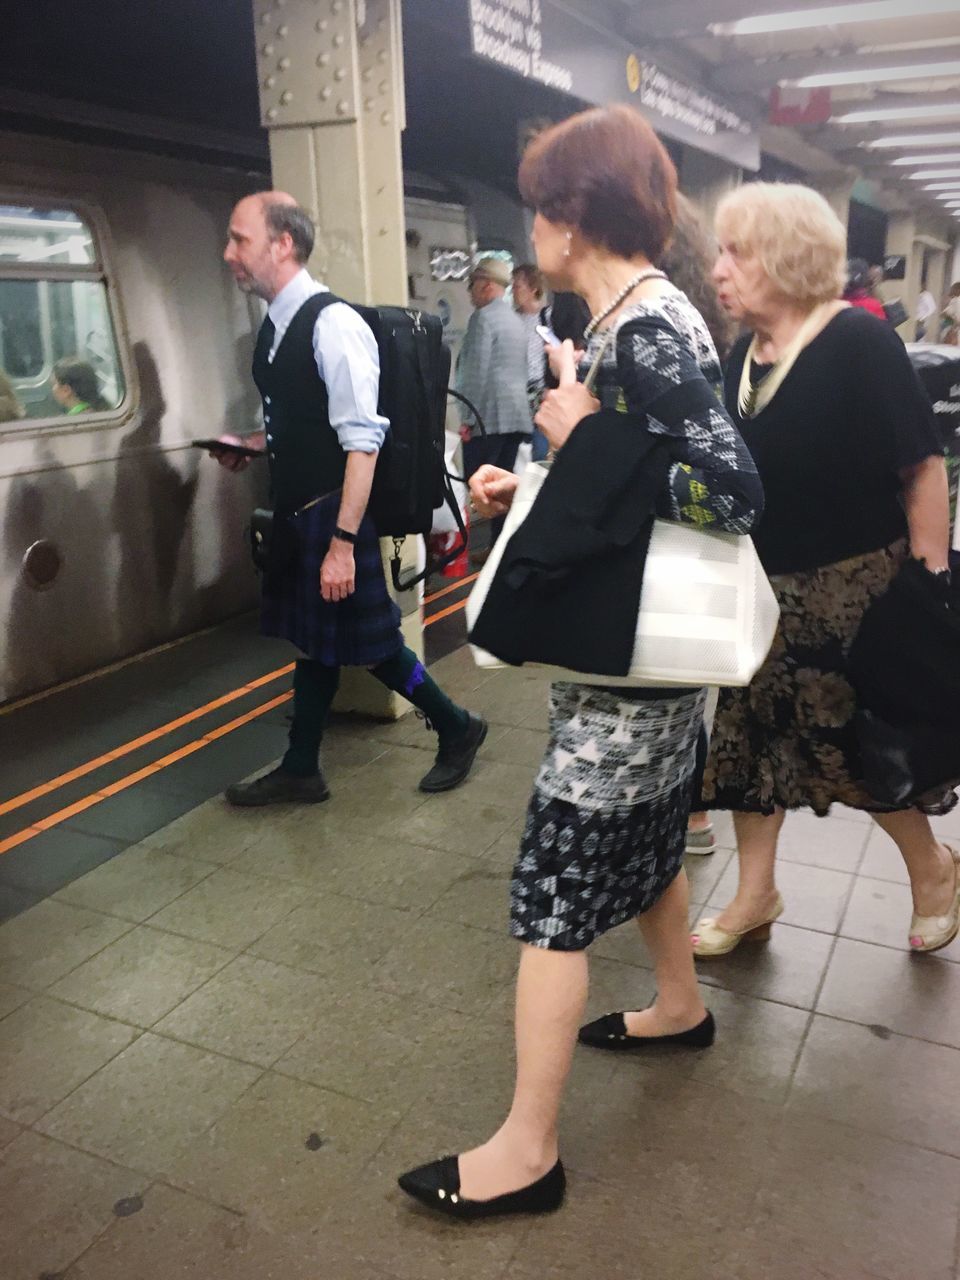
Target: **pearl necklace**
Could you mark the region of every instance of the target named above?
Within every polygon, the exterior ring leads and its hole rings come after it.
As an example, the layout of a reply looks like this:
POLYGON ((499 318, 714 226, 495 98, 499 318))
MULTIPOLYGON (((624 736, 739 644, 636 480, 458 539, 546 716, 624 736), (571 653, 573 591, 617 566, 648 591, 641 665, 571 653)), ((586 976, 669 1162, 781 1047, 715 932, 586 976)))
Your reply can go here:
POLYGON ((584 336, 588 343, 605 319, 620 306, 625 299, 642 283, 651 279, 667 279, 666 273, 656 269, 645 269, 632 278, 627 284, 606 308, 591 318, 584 331, 584 336))

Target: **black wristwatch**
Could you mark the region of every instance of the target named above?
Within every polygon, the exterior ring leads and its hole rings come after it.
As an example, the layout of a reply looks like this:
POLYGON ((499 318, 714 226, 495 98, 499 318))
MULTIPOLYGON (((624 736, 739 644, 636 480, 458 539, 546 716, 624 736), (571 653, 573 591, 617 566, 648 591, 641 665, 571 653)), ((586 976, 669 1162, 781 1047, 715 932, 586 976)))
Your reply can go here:
POLYGON ((335 528, 332 537, 345 542, 351 545, 355 545, 357 541, 357 534, 345 530, 339 526, 335 528))

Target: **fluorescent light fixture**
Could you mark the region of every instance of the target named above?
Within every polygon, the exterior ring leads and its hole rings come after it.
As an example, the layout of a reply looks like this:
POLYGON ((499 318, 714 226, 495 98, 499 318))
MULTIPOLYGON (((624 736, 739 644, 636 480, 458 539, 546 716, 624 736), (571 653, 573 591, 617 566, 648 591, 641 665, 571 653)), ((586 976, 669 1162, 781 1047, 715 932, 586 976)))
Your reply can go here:
POLYGON ((949 119, 960 118, 960 101, 947 104, 927 104, 908 107, 891 107, 869 108, 853 111, 834 117, 836 122, 846 124, 864 124, 898 119, 911 120, 949 119))
POLYGON ((876 70, 857 68, 806 76, 796 79, 787 77, 780 80, 781 84, 794 85, 799 88, 810 89, 859 84, 881 84, 886 82, 906 80, 927 80, 960 77, 960 59, 937 63, 925 64, 902 64, 876 70))
POLYGON ((930 181, 944 179, 960 179, 960 168, 920 170, 910 175, 911 179, 921 181, 930 181))
POLYGON ((945 164, 960 163, 960 151, 922 155, 916 155, 893 158, 888 162, 895 166, 914 166, 924 164, 945 164))
POLYGON ((929 191, 947 191, 951 192, 956 191, 960 192, 960 182, 952 181, 943 181, 925 184, 922 190, 929 191))
POLYGON ((860 23, 877 22, 945 13, 956 13, 956 0, 876 0, 876 2, 832 5, 803 10, 761 15, 730 22, 709 24, 708 28, 714 35, 754 35, 860 23))
POLYGON ((941 146, 960 145, 960 131, 946 131, 939 133, 935 133, 889 136, 869 141, 865 145, 870 149, 887 148, 941 146))

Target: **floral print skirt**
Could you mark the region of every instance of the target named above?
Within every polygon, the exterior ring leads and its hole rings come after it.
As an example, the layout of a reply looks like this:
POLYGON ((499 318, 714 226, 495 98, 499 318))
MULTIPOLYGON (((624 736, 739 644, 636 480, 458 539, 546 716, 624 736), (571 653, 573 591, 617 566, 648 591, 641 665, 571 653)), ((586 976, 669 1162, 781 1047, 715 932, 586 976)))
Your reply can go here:
MULTIPOLYGON (((855 693, 845 674, 847 656, 866 608, 888 588, 910 552, 904 539, 886 548, 808 572, 770 577, 781 611, 780 624, 768 658, 748 688, 721 689, 702 791, 703 808, 771 814, 777 806, 786 809, 809 807, 823 817, 833 802, 873 813, 891 811, 867 792, 858 773, 858 751, 853 719, 856 708, 855 693)), ((956 802, 951 792, 928 797, 914 806, 930 813, 944 812, 956 802)))

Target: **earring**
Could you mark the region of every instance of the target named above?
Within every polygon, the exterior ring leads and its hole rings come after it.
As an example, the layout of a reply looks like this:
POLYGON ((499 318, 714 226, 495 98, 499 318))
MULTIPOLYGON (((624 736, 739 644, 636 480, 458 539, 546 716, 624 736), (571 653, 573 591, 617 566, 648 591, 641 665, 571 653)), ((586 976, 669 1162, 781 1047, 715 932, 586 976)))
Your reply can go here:
POLYGON ((567 231, 566 235, 567 245, 564 251, 564 257, 568 259, 571 255, 572 231, 567 231))

